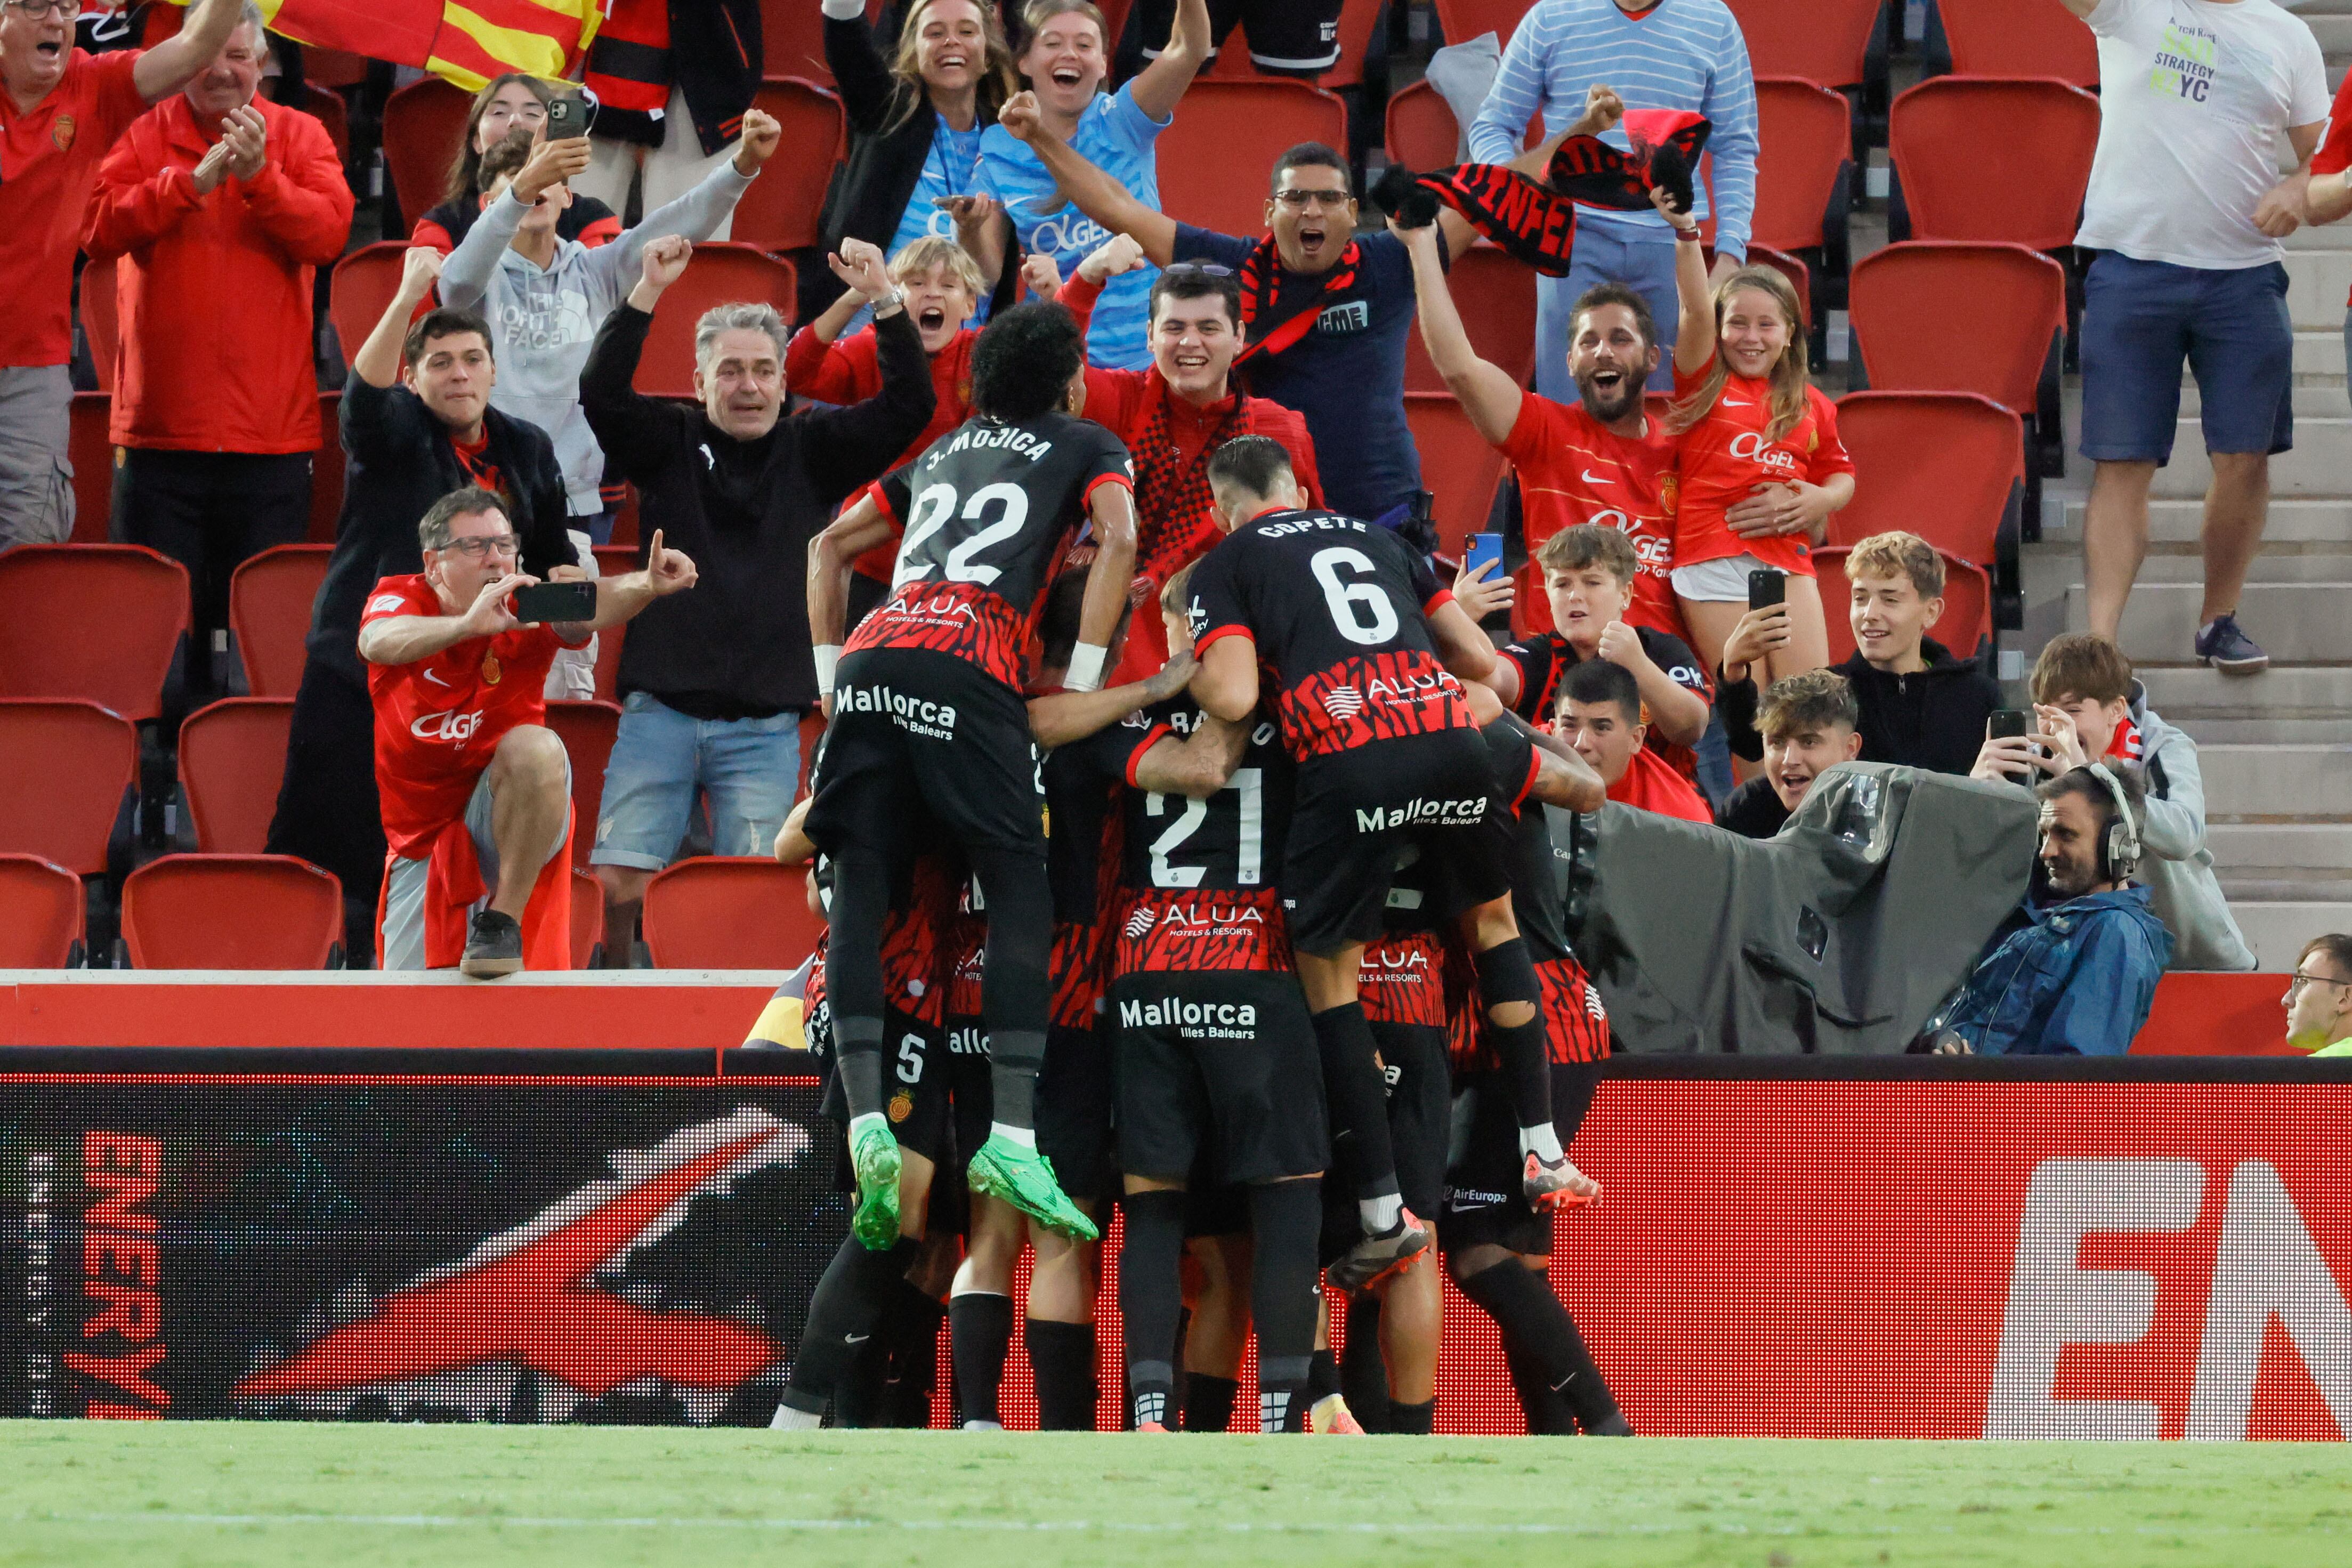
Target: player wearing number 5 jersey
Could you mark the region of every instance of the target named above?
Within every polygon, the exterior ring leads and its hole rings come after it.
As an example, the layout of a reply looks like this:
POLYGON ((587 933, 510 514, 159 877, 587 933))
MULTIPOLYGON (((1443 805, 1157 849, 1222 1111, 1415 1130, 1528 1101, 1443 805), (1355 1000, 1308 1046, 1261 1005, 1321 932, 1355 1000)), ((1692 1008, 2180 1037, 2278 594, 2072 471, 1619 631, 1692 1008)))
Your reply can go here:
POLYGON ((887 1247, 896 1237, 896 1147, 882 1112, 879 937, 893 867, 941 830, 970 858, 987 912, 982 1009, 991 1042, 993 1127, 969 1163, 970 1184, 1058 1230, 1091 1241, 1097 1228, 1066 1197, 1035 1146, 1034 1097, 1049 1019, 1052 916, 1038 762, 1024 703, 1031 625, 1055 565, 1077 527, 1091 520, 1097 546, 1066 685, 1085 690, 1097 685, 1132 572, 1135 538, 1130 468, 1124 446, 1105 429, 1060 412, 1083 363, 1083 339, 1066 310, 1044 303, 1009 310, 985 329, 972 354, 974 417, 863 494, 813 546, 808 596, 818 677, 833 721, 805 830, 836 865, 828 959, 832 1010, 860 1196, 854 1226, 870 1247, 887 1247), (850 563, 887 536, 895 521, 904 525, 890 597, 840 647, 850 563))
POLYGON ((1522 777, 1497 779, 1462 681, 1492 674, 1493 647, 1415 553, 1391 531, 1353 519, 1304 510, 1284 448, 1263 437, 1228 442, 1213 459, 1209 477, 1228 535, 1194 568, 1189 613, 1201 667, 1192 689, 1207 712, 1238 721, 1258 708, 1262 663, 1277 682, 1272 703, 1298 772, 1293 822, 1279 880, 1343 1154, 1354 1172, 1366 1240, 1331 1270, 1342 1287, 1364 1288, 1423 1248, 1428 1237, 1400 1199, 1372 1037, 1357 993, 1361 948, 1379 930, 1400 852, 1415 845, 1432 867, 1439 914, 1457 919, 1475 955, 1490 1032, 1510 1071, 1528 1195, 1536 1203, 1564 1197, 1573 1178, 1552 1127, 1538 978, 1512 912, 1505 860, 1514 809, 1529 784, 1528 756, 1518 752, 1522 777))

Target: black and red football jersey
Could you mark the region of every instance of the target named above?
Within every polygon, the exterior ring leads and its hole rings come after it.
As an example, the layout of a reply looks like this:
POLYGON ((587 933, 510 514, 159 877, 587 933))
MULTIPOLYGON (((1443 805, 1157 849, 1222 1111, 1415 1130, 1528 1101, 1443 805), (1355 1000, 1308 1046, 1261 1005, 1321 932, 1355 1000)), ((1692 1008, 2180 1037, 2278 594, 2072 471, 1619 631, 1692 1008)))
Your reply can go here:
POLYGON ((1049 752, 1042 767, 1047 803, 1046 826, 1048 871, 1055 922, 1049 967, 1054 994, 1051 1021, 1057 1026, 1081 1028, 1092 1026, 1108 976, 1109 924, 1118 894, 1121 814, 1114 808, 1120 784, 1116 774, 1095 764, 1090 748, 1083 742, 1049 752))
POLYGON ((946 994, 953 974, 954 959, 942 939, 952 932, 958 921, 962 873, 961 867, 944 858, 924 855, 914 861, 905 899, 894 899, 884 919, 880 954, 887 1005, 932 1026, 944 1021, 946 994))
POLYGON ((1451 599, 1423 557, 1388 529, 1328 512, 1274 511, 1249 521, 1220 542, 1195 566, 1188 610, 1197 655, 1229 635, 1252 638, 1261 664, 1275 675, 1273 700, 1286 743, 1294 758, 1335 753, 1370 742, 1469 727, 1473 722, 1461 685, 1437 658, 1426 616, 1451 599))
POLYGON ((1114 483, 1132 489, 1132 467, 1123 442, 1099 425, 1052 412, 1023 424, 1003 424, 977 416, 872 486, 868 492, 902 530, 890 596, 856 628, 845 651, 878 647, 926 648, 966 659, 1017 689, 1024 685, 1025 654, 1035 611, 1068 539, 1087 521, 1088 501, 1098 486, 1114 483))

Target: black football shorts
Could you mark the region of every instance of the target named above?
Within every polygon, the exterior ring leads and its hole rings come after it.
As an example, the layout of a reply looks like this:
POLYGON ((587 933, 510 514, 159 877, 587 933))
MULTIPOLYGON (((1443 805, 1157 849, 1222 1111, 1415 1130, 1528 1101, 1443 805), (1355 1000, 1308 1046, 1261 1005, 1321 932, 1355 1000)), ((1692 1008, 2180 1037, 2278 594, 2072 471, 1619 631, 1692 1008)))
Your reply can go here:
POLYGON ((1110 1021, 1115 1031, 1112 1058, 1119 1167, 1129 1175, 1170 1180, 1187 1178, 1204 1152, 1213 1175, 1221 1182, 1244 1184, 1317 1174, 1327 1166, 1329 1142, 1318 1059, 1303 995, 1290 973, 1150 971, 1119 976, 1110 986, 1110 1021))
MULTIPOLYGON (((1262 73, 1314 77, 1335 67, 1340 59, 1338 28, 1344 0, 1208 0, 1212 38, 1225 47, 1236 44, 1230 32, 1238 21, 1246 35, 1252 61, 1262 73)), ((1144 0, 1139 8, 1140 46, 1147 58, 1155 58, 1170 39, 1178 0, 1144 0)))

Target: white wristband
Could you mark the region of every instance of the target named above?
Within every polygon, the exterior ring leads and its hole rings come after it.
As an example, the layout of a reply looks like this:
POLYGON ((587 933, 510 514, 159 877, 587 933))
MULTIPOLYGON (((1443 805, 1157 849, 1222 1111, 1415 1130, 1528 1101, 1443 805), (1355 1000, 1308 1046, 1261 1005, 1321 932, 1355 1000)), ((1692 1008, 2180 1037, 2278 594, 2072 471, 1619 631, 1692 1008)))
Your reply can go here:
POLYGON ((835 670, 842 650, 841 645, 819 645, 813 648, 817 688, 820 697, 831 695, 835 688, 835 670))
POLYGON ((1108 650, 1105 647, 1080 643, 1074 647, 1063 683, 1066 689, 1083 692, 1099 689, 1103 679, 1108 650))

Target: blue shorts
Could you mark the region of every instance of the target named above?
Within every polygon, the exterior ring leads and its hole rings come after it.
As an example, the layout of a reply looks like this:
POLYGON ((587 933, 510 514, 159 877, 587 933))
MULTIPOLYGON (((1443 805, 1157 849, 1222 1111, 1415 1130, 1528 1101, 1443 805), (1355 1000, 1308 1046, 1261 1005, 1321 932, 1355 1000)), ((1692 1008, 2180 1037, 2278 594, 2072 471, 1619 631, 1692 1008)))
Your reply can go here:
POLYGON ((2278 262, 2240 269, 2193 268, 2105 251, 2096 255, 2088 271, 2080 351, 2084 395, 2081 454, 2095 461, 2168 462, 2179 419, 2181 363, 2185 355, 2200 391, 2202 432, 2209 453, 2282 453, 2293 447, 2293 326, 2286 300, 2287 273, 2278 262))
POLYGON ((658 871, 669 863, 683 838, 698 786, 709 802, 712 853, 723 856, 767 856, 796 795, 799 774, 799 713, 789 711, 763 719, 701 721, 671 709, 646 692, 632 692, 626 700, 607 768, 591 863, 658 871))

